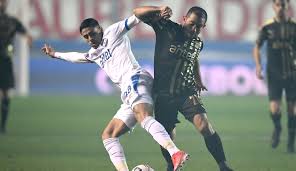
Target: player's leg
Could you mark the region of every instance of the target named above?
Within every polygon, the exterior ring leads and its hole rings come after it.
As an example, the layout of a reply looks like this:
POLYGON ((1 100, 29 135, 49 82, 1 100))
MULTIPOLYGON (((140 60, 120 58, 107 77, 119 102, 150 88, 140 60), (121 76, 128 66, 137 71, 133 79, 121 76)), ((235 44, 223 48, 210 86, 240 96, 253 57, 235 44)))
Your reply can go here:
POLYGON ((158 121, 157 122, 153 116, 153 108, 152 104, 144 103, 139 103, 141 104, 136 104, 133 108, 133 110, 137 119, 137 120, 141 125, 141 127, 145 129, 149 134, 151 134, 155 141, 156 141, 164 148, 168 150, 171 155, 171 156, 175 153, 179 151, 180 151, 173 142, 168 133, 163 126, 158 121))
POLYGON ((203 136, 205 141, 206 146, 208 150, 216 161, 220 169, 220 171, 232 171, 232 169, 227 165, 226 160, 226 159, 223 147, 221 140, 218 134, 213 128, 207 117, 206 111, 203 106, 201 100, 198 96, 194 95, 193 95, 186 99, 184 104, 182 107, 181 112, 187 120, 189 120, 203 136))
POLYGON ((295 142, 296 126, 296 101, 289 101, 287 102, 288 116, 288 139, 287 150, 290 154, 291 153, 295 152, 295 142))
POLYGON ((108 124, 104 130, 102 134, 102 138, 104 146, 106 149, 113 164, 117 170, 118 171, 128 171, 128 168, 125 155, 124 156, 124 151, 119 141, 119 137, 123 134, 129 131, 136 123, 133 112, 132 111, 129 106, 123 104, 114 117, 108 124))
MULTIPOLYGON (((169 152, 164 148, 161 145, 160 147, 162 155, 164 158, 167 164, 167 170, 165 171, 173 171, 174 169, 174 165, 171 157, 169 152)), ((174 129, 171 131, 170 131, 167 129, 166 129, 170 136, 173 141, 174 141, 176 134, 175 129, 174 129)))
MULTIPOLYGON (((178 108, 177 100, 177 97, 167 96, 163 96, 159 95, 154 98, 154 103, 155 119, 163 125, 170 136, 172 140, 174 140, 176 136, 176 130, 175 132, 176 123, 179 123, 178 118, 177 120, 178 108)), ((162 154, 167 164, 167 171, 173 171, 174 167, 173 162, 169 153, 166 149, 160 146, 162 154)))
POLYGON ((9 107, 10 101, 8 93, 8 89, 1 89, 1 94, 0 92, 1 96, 1 122, 0 133, 5 133, 6 131, 6 126, 8 117, 9 107))
POLYGON ((189 155, 186 153, 178 149, 163 126, 163 125, 156 121, 153 115, 153 102, 151 92, 153 82, 153 78, 148 72, 144 71, 141 71, 132 76, 131 75, 131 79, 127 86, 122 86, 122 99, 125 104, 129 104, 133 110, 138 123, 140 123, 141 127, 145 129, 153 138, 156 142, 164 148, 168 150, 174 161, 174 170, 179 170, 183 166, 184 162, 188 159, 189 155))
POLYGON ((0 132, 5 133, 6 129, 7 122, 9 111, 10 100, 9 95, 8 93, 10 88, 14 87, 14 77, 13 72, 11 59, 9 58, 4 58, 4 60, 1 60, 0 65, 0 94, 1 100, 0 98, 1 106, 1 123, 0 132))
POLYGON ((282 93, 283 90, 282 85, 282 81, 277 81, 274 79, 269 79, 267 83, 268 85, 269 106, 270 110, 270 116, 272 120, 274 127, 272 134, 271 140, 271 144, 272 148, 276 148, 278 145, 280 141, 280 137, 282 129, 281 122, 281 108, 280 110, 282 93))
POLYGON ((288 137, 287 152, 291 153, 295 152, 295 143, 296 125, 296 85, 296 81, 292 79, 287 82, 286 91, 287 110, 288 116, 288 137))

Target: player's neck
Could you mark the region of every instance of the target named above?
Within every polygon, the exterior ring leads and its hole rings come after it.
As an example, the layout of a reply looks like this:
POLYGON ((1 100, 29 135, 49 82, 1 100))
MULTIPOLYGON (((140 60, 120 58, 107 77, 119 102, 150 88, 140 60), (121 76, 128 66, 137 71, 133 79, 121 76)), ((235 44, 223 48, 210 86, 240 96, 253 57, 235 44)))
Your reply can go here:
POLYGON ((282 16, 275 16, 275 20, 278 22, 283 22, 288 21, 289 17, 286 15, 282 16))

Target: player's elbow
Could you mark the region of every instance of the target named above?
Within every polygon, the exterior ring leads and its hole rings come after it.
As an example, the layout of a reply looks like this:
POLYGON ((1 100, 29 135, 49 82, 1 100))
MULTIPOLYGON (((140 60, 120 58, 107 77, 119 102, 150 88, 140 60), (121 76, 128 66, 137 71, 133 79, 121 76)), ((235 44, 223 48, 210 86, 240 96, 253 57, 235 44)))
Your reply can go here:
POLYGON ((138 18, 142 20, 143 18, 143 14, 142 16, 140 11, 142 11, 138 8, 136 8, 133 10, 133 14, 138 18))

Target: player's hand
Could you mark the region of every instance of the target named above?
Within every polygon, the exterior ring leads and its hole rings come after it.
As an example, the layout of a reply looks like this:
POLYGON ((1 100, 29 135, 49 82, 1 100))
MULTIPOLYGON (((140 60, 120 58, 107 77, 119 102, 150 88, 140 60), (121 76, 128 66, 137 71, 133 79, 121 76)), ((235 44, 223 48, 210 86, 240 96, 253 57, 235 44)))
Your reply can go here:
POLYGON ((202 84, 198 86, 197 93, 199 97, 201 93, 203 91, 208 91, 208 89, 202 84))
POLYGON ((208 89, 203 85, 201 85, 200 90, 201 91, 208 91, 208 89))
POLYGON ((260 66, 256 66, 256 75, 258 79, 263 80, 264 77, 263 76, 262 71, 262 67, 260 66))
POLYGON ((161 18, 165 19, 169 19, 172 15, 172 9, 170 7, 166 6, 161 6, 160 9, 160 13, 159 14, 161 18))
POLYGON ((41 50, 44 51, 42 52, 49 56, 54 57, 55 51, 53 48, 46 44, 45 43, 41 50))

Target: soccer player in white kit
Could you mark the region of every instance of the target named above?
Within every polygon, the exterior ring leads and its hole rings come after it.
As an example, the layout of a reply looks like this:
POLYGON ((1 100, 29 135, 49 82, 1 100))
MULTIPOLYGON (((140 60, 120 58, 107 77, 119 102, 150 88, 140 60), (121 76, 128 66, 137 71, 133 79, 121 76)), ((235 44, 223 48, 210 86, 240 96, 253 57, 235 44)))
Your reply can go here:
MULTIPOLYGON (((112 162, 118 171, 129 171, 123 149, 119 141, 119 136, 127 132, 138 122, 147 132, 151 134, 155 141, 169 151, 174 162, 174 170, 179 170, 190 155, 178 149, 171 139, 169 135, 161 124, 153 118, 153 101, 151 95, 153 80, 152 76, 139 65, 132 52, 129 39, 126 33, 133 27, 137 25, 141 21, 134 15, 133 15, 127 19, 118 22, 110 26, 104 31, 97 21, 92 18, 85 19, 80 26, 80 32, 82 36, 91 47, 91 48, 87 53, 69 52, 65 53, 57 52, 51 47, 45 44, 42 50, 45 54, 55 58, 78 63, 96 63, 103 69, 110 78, 121 90, 121 95, 122 105, 102 133, 102 140, 112 162)), ((164 10, 161 17, 167 17, 168 13, 164 10)))

